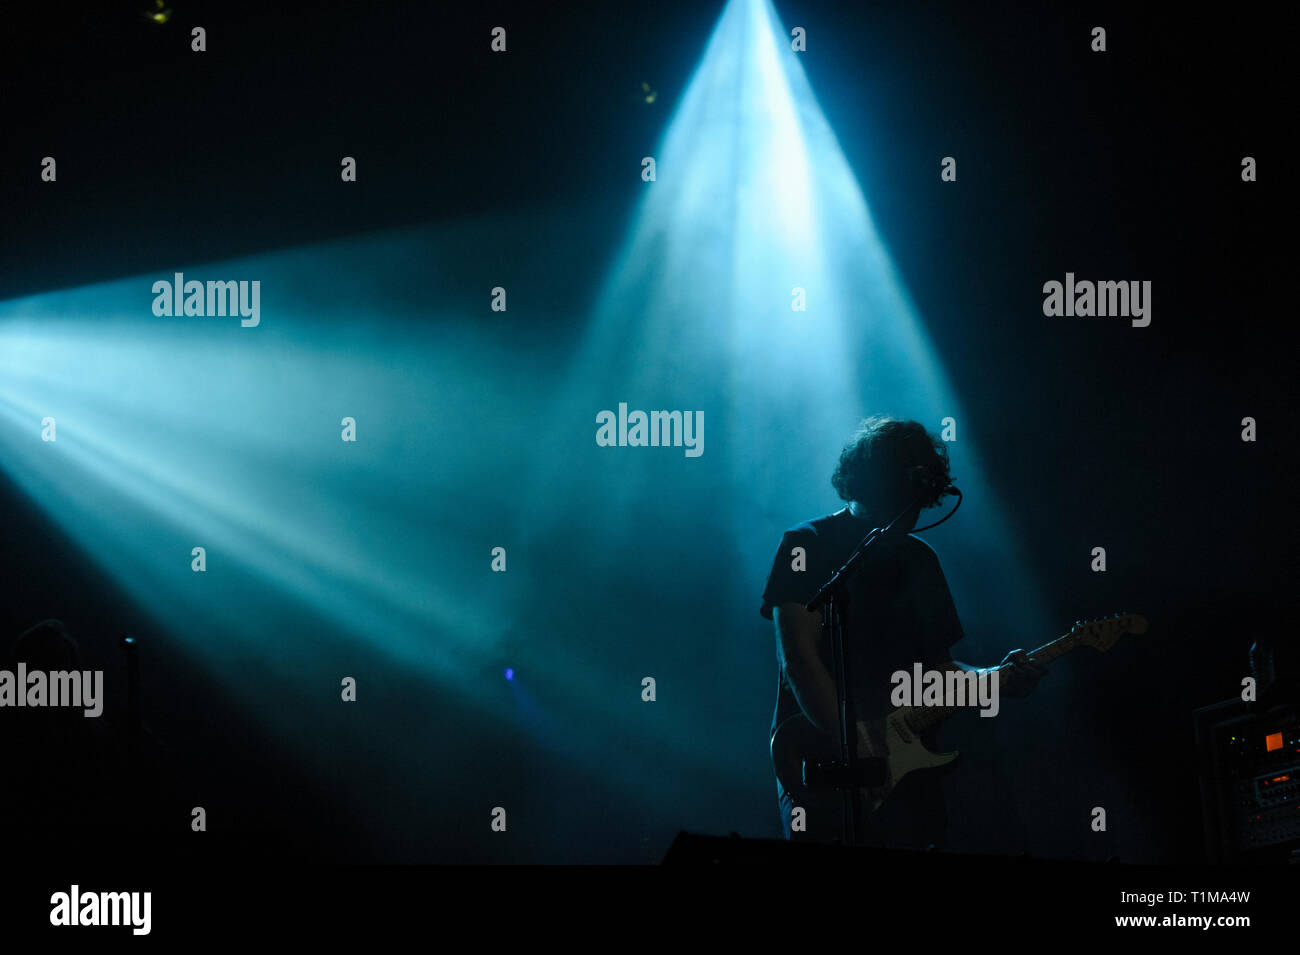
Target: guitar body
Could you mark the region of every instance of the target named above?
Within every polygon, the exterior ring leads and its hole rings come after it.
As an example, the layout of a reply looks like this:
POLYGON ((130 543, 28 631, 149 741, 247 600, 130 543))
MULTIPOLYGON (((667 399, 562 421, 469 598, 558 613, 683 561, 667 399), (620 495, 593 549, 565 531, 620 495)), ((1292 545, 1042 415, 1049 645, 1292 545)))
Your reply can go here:
MULTIPOLYGON (((959 752, 936 753, 928 749, 909 727, 906 718, 912 707, 896 709, 885 718, 858 724, 867 728, 859 743, 857 756, 864 758, 881 758, 885 760, 885 779, 881 785, 860 787, 858 795, 866 815, 876 811, 905 776, 913 771, 940 767, 955 761, 959 752)), ((803 762, 834 761, 840 757, 839 741, 824 735, 801 713, 788 718, 777 727, 771 738, 771 755, 776 775, 783 788, 794 796, 809 791, 803 783, 803 762)))

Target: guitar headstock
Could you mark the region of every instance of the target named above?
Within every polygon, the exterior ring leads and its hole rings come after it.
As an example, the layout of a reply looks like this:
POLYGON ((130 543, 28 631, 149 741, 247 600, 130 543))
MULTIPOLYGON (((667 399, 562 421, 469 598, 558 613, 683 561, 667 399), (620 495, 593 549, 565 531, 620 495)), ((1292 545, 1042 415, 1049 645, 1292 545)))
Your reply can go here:
POLYGON ((1122 612, 1108 617, 1098 618, 1088 622, 1079 621, 1071 628, 1070 635, 1077 637, 1080 642, 1093 647, 1102 652, 1109 650, 1123 635, 1140 635, 1146 632, 1149 623, 1142 615, 1122 612))

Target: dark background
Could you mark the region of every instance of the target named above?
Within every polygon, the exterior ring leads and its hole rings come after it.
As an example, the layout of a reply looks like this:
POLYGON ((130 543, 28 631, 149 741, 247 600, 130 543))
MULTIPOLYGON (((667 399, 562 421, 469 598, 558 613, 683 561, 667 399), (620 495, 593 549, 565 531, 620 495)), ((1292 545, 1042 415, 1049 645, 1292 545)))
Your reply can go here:
MULTIPOLYGON (((996 482, 1010 493, 1012 523, 1062 621, 1130 606, 1154 620, 1150 638, 1076 665, 1071 679, 1000 723, 993 772, 1015 797, 1008 823, 967 848, 1154 862, 1193 862, 1201 853, 1189 711, 1237 693, 1252 639, 1293 627, 1291 522, 1286 519, 1293 355, 1278 127, 1293 121, 1281 95, 1280 25, 1270 13, 1217 17, 1130 3, 1047 10, 1036 4, 845 4, 779 3, 783 23, 809 29, 805 70, 871 204, 875 219, 967 405, 980 413, 980 448, 996 482), (1142 278, 1154 281, 1153 326, 1075 321, 1032 335, 1004 316, 1041 308, 1041 282, 1064 277, 1063 261, 1081 278, 1142 278), (1066 834, 1052 785, 1065 769, 1097 781, 1101 798, 1126 807, 1126 823, 1103 847, 1066 834), (958 155, 961 179, 953 189, 933 187, 941 155, 958 155), (1105 539, 1111 572, 1098 580, 1078 558, 1105 539), (1107 26, 1110 52, 1089 53, 1088 29, 1107 26), (1260 182, 1240 182, 1242 156, 1259 160, 1260 182), (1244 415, 1259 420, 1258 443, 1238 440, 1244 415)), ((639 185, 625 174, 660 136, 722 5, 472 5, 316 3, 307 8, 177 1, 170 25, 144 22, 138 4, 8 10, 1 37, 0 299, 394 226, 568 202, 602 210, 575 244, 608 251, 623 234, 639 185), (356 189, 338 189, 338 157, 356 155, 365 172, 356 189), (509 55, 488 54, 489 29, 509 28, 509 55), (639 83, 650 78, 661 93, 657 109, 638 103, 639 83), (43 155, 58 157, 57 188, 38 181, 43 155), (189 51, 188 28, 206 26, 208 53, 189 51)), ((91 665, 116 667, 116 636, 136 632, 147 649, 147 718, 166 756, 152 799, 219 806, 238 823, 211 837, 201 851, 369 860, 368 829, 409 829, 410 820, 341 818, 328 783, 282 772, 277 746, 244 718, 12 485, 0 466, 0 634, 7 639, 46 616, 66 620, 91 665)), ((582 834, 505 850, 449 824, 412 831, 407 860, 644 861, 671 838, 671 812, 652 822, 614 812, 582 834)), ((701 828, 771 837, 780 833, 761 740, 771 714, 771 638, 756 615, 701 639, 754 644, 753 664, 733 673, 730 703, 753 711, 753 806, 710 806, 701 828)), ((119 840, 136 851, 196 855, 149 813, 115 807, 80 844, 119 840)), ((485 766, 508 766, 520 756, 505 739, 483 738, 485 766)), ((564 297, 600 277, 582 266, 552 279, 564 297)), ((89 784, 86 805, 118 806, 89 784)), ((665 581, 639 582, 649 605, 665 581)), ((963 568, 944 562, 955 586, 963 568)), ((7 765, 6 787, 23 774, 7 765)))

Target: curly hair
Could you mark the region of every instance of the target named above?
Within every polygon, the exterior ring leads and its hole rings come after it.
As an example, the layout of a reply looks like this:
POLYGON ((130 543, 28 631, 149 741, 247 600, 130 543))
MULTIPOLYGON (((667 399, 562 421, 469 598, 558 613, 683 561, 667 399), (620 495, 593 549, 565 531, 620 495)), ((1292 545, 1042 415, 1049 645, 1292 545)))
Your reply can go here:
POLYGON ((945 443, 928 433, 920 422, 899 420, 888 416, 875 416, 863 420, 859 429, 842 451, 831 482, 840 498, 848 502, 862 503, 881 495, 898 496, 907 485, 907 474, 914 467, 924 467, 935 492, 923 500, 924 508, 939 504, 943 491, 951 482, 948 453, 945 443))

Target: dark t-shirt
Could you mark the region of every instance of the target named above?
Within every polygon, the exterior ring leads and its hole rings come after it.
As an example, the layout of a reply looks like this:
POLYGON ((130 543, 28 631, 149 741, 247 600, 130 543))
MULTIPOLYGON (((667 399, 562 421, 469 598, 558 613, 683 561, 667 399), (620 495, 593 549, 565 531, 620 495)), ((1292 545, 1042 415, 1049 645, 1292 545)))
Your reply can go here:
MULTIPOLYGON (((840 607, 846 653, 854 683, 855 718, 862 720, 882 716, 890 710, 891 674, 898 670, 911 671, 915 662, 927 668, 950 657, 949 648, 964 636, 953 601, 935 551, 918 538, 908 535, 891 550, 870 553, 840 607)), ((805 604, 846 560, 872 527, 845 510, 796 526, 784 533, 763 595, 762 616, 772 620, 774 607, 784 603, 805 604), (803 563, 798 562, 794 548, 803 548, 803 563)), ((800 711, 784 672, 780 674, 773 727, 800 711)), ((824 636, 818 648, 829 672, 833 673, 829 641, 824 636)))

